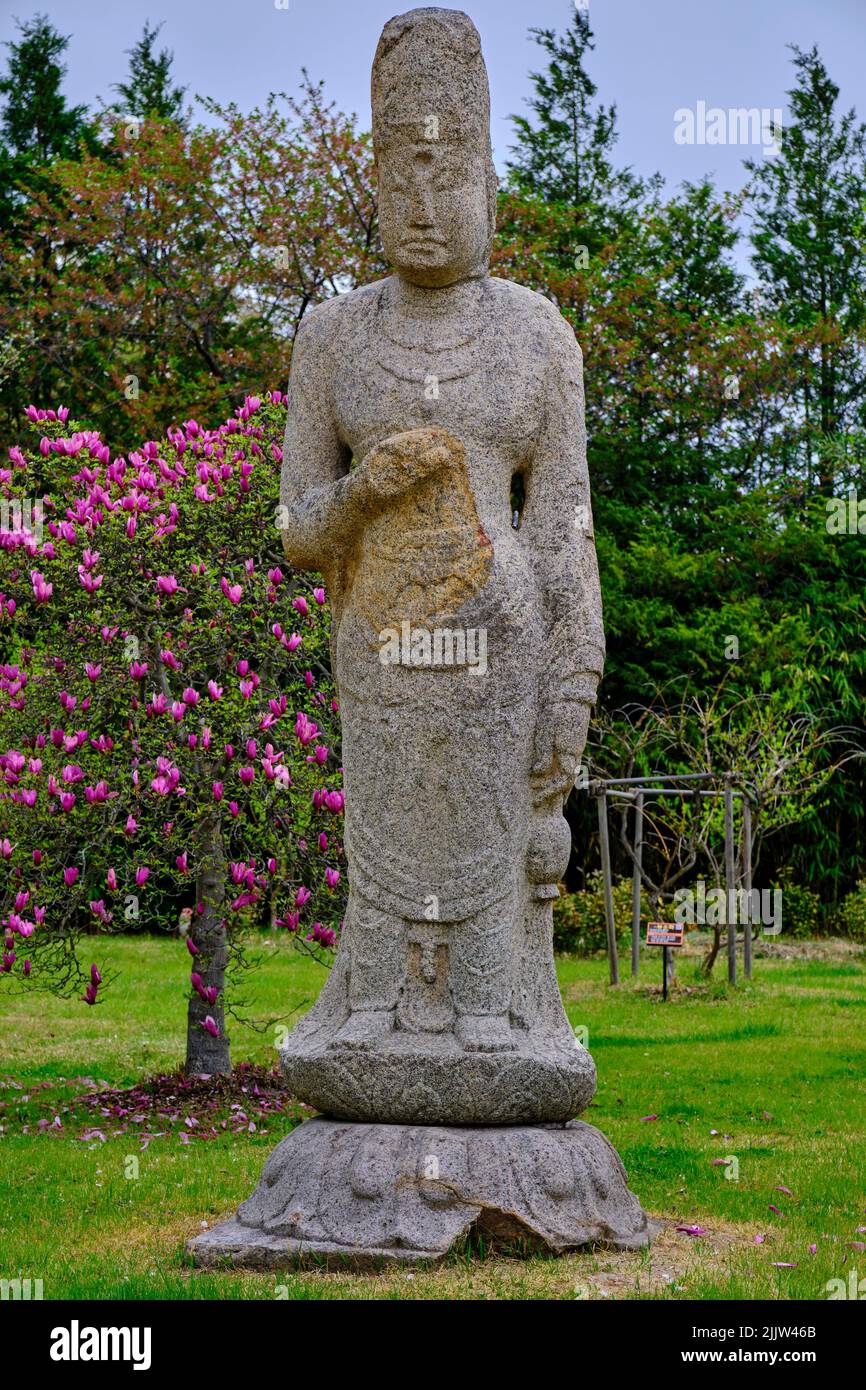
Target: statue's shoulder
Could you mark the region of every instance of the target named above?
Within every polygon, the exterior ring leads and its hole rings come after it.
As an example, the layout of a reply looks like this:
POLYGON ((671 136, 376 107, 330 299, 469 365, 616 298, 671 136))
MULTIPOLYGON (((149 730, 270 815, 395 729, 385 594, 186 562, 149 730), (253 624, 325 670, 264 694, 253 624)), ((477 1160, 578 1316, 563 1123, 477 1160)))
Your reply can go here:
POLYGON ((343 336, 357 324, 364 321, 369 313, 377 305, 383 282, 379 281, 328 298, 308 310, 303 317, 297 329, 295 351, 329 351, 336 336, 343 336))
POLYGON ((508 326, 519 336, 548 342, 552 350, 559 350, 568 345, 580 355, 580 349, 572 326, 555 305, 546 296, 513 281, 491 276, 488 281, 494 300, 495 312, 500 311, 503 317, 503 326, 508 326))

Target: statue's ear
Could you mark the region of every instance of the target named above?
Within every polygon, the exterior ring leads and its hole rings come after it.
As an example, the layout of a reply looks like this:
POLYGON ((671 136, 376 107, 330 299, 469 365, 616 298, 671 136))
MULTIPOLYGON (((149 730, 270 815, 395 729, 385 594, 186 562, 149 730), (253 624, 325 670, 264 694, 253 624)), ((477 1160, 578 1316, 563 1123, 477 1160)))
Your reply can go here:
POLYGON ((491 159, 488 172, 487 183, 487 197, 489 232, 489 244, 488 257, 489 257, 496 231, 498 201, 499 179, 491 159))

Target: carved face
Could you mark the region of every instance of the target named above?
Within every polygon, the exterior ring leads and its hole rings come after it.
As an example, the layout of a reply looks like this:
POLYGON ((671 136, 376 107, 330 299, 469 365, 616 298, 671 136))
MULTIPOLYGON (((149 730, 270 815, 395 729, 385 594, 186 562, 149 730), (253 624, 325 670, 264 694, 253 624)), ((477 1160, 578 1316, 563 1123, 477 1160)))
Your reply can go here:
POLYGON ((381 152, 378 165, 380 231, 386 255, 396 270, 406 279, 420 286, 442 287, 485 269, 491 232, 487 161, 481 152, 442 139, 432 138, 414 142, 393 142, 381 152))

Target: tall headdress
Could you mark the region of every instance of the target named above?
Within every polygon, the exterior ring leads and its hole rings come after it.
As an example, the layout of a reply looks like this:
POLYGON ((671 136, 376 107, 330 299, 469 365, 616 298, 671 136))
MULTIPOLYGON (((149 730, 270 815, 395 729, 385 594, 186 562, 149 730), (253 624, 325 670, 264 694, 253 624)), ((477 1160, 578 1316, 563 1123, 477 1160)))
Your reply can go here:
POLYGON ((441 138, 453 144, 462 144, 486 157, 488 194, 495 214, 495 194, 498 182, 493 164, 490 134, 490 100, 488 78, 478 31, 470 18, 463 12, 435 7, 414 9, 389 21, 384 27, 373 62, 371 90, 374 146, 377 160, 385 156, 390 142, 412 143, 441 138))

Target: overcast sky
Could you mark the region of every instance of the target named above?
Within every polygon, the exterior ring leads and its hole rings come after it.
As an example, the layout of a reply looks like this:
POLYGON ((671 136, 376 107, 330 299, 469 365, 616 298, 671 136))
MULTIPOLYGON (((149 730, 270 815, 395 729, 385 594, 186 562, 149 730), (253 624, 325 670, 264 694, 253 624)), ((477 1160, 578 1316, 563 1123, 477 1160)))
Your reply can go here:
MULTIPOLYGON (((613 0, 590 0, 590 16, 597 44, 589 66, 602 100, 618 104, 621 160, 646 174, 659 170, 671 185, 712 172, 724 188, 740 187, 742 158, 761 151, 736 145, 682 145, 674 141, 674 111, 704 102, 709 107, 785 108, 792 70, 786 44, 817 45, 841 91, 842 108, 853 106, 866 121, 866 0, 613 0)), ((139 36, 145 20, 165 22, 159 43, 174 50, 177 79, 191 90, 250 108, 271 90, 294 90, 304 65, 343 109, 356 112, 365 127, 369 124, 369 70, 381 27, 401 7, 392 0, 288 0, 288 10, 275 7, 285 0, 47 0, 31 5, 25 0, 0 0, 0 41, 15 36, 14 17, 28 18, 41 9, 70 40, 66 89, 71 100, 95 106, 97 97, 114 100, 111 85, 127 73, 126 51, 139 36)), ((565 28, 573 9, 569 0, 469 0, 466 7, 481 33, 491 78, 493 147, 501 171, 511 140, 509 114, 522 111, 530 89, 528 73, 543 56, 527 36, 530 26, 565 28)))

